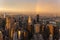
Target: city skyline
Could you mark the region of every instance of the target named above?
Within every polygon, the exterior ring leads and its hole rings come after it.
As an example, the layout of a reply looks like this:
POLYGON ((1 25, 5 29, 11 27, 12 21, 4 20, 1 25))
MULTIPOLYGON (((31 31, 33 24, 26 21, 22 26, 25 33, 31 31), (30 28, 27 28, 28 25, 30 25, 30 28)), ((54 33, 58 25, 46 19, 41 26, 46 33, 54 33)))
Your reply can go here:
POLYGON ((0 11, 5 12, 33 12, 46 14, 51 14, 49 13, 53 14, 52 13, 56 15, 56 12, 59 16, 60 10, 60 0, 0 0, 0 11))

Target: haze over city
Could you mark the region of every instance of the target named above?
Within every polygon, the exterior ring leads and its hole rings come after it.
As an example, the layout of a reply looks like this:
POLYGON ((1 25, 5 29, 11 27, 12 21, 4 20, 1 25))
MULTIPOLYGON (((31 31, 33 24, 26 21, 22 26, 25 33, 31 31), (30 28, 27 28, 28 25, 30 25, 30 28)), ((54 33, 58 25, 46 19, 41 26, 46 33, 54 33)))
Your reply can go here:
POLYGON ((60 40, 60 0, 0 0, 0 40, 60 40))
MULTIPOLYGON (((33 14, 38 14, 36 13, 44 15, 48 14, 48 15, 50 14, 53 15, 51 14, 55 15, 56 15, 56 14, 60 16, 59 13, 60 15, 60 0, 0 0, 0 11, 2 12, 15 12, 24 13, 25 15, 25 11, 27 15, 29 12, 33 14), (28 13, 27 14, 27 12, 28 12, 28 13)), ((11 13, 13 14, 15 13, 11 13)))

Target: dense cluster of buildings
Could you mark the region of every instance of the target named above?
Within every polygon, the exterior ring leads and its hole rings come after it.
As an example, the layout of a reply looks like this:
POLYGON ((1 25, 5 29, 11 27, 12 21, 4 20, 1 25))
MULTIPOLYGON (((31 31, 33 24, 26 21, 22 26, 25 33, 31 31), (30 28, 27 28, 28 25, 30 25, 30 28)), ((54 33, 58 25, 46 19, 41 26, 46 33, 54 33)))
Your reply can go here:
POLYGON ((52 17, 53 18, 47 17, 43 17, 39 16, 39 14, 34 17, 34 16, 18 15, 12 15, 14 16, 9 15, 5 15, 4 13, 4 17, 1 17, 0 20, 0 37, 1 35, 0 39, 3 40, 60 40, 60 18, 52 17))

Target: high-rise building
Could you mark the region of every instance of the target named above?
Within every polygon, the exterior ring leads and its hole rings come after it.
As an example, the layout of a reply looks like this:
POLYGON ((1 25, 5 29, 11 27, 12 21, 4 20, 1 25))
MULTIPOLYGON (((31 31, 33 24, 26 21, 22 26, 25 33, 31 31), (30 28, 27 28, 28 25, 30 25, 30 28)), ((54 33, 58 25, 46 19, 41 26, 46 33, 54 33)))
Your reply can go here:
POLYGON ((40 33, 40 24, 34 24, 34 33, 40 33))
POLYGON ((6 17, 6 29, 10 29, 11 25, 11 22, 10 17, 6 17))
MULTIPOLYGON (((4 34, 3 39, 4 40, 5 40, 5 30, 6 22, 5 18, 0 18, 0 33, 1 31, 3 36, 4 34)), ((1 40, 2 40, 2 39, 1 38, 1 40)))
POLYGON ((31 27, 32 23, 32 20, 30 16, 28 18, 28 27, 27 27, 30 32, 32 31, 32 25, 31 27))
POLYGON ((28 25, 32 25, 32 20, 30 16, 28 18, 28 25))
POLYGON ((53 25, 51 24, 47 24, 47 25, 49 28, 51 34, 53 35, 53 25))
POLYGON ((6 13, 4 13, 4 18, 6 18, 6 13))
POLYGON ((0 31, 1 29, 5 30, 6 22, 7 21, 3 18, 0 18, 0 31))
POLYGON ((0 33, 0 40, 3 40, 3 35, 1 30, 0 33))
POLYGON ((36 18, 37 16, 37 20, 35 21, 39 22, 39 14, 37 14, 36 18))

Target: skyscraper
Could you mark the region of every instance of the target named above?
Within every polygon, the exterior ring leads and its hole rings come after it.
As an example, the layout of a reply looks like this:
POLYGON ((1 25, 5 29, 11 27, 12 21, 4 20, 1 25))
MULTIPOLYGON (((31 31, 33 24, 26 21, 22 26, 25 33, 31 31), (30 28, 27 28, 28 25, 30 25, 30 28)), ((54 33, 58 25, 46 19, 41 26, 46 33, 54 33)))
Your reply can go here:
POLYGON ((37 20, 35 21, 39 22, 39 14, 37 14, 36 18, 37 16, 37 20))

